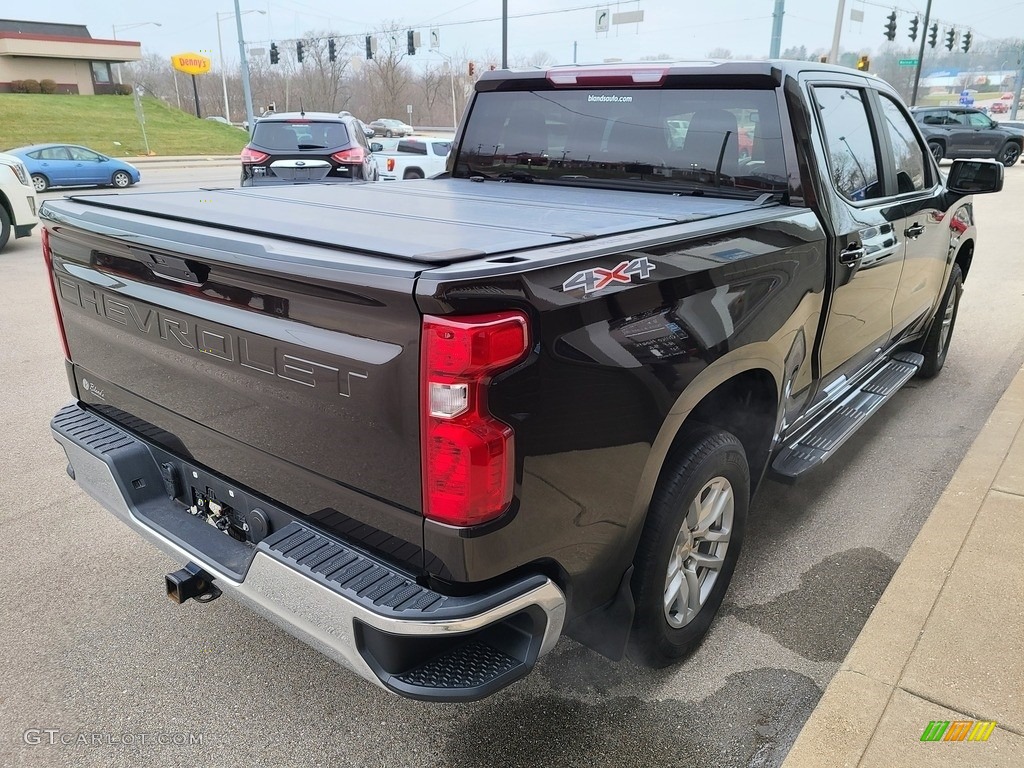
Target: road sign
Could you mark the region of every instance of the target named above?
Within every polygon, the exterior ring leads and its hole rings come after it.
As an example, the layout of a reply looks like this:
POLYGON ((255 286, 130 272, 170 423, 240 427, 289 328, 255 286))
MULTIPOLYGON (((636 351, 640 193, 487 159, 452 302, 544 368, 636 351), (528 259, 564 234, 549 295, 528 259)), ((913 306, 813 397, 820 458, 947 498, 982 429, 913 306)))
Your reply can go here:
POLYGON ((607 9, 600 9, 595 12, 595 32, 608 32, 610 27, 610 10, 606 8, 607 9))
POLYGON ((908 67, 915 66, 919 63, 917 58, 908 58, 906 59, 900 59, 898 63, 900 67, 908 67))
POLYGON ((412 115, 413 111, 413 107, 410 103, 408 106, 407 104, 407 113, 410 115, 412 115))
POLYGON ((430 29, 430 48, 435 49, 440 47, 439 39, 439 28, 435 27, 430 29))

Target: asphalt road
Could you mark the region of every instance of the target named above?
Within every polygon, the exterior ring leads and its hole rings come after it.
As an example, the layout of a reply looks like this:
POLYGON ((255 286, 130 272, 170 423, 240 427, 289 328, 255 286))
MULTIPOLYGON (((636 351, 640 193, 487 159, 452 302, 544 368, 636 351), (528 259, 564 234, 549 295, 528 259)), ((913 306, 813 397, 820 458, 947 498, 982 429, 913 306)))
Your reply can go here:
MULTIPOLYGON (((778 766, 966 450, 1023 360, 1024 273, 1020 260, 1019 212, 1024 201, 1024 167, 1009 168, 1005 192, 976 200, 981 236, 945 369, 935 381, 909 384, 819 472, 795 488, 768 483, 758 495, 745 549, 726 604, 703 646, 681 667, 655 672, 608 661, 564 639, 527 679, 483 702, 469 705, 428 705, 395 698, 355 678, 230 600, 175 606, 164 598, 163 574, 179 566, 149 547, 83 494, 64 474, 64 458, 46 428, 51 415, 69 399, 37 236, 17 242, 0 257, 0 458, 0 669, 0 766, 229 766, 778 766)), ((235 167, 147 169, 138 191, 234 182, 235 167)))

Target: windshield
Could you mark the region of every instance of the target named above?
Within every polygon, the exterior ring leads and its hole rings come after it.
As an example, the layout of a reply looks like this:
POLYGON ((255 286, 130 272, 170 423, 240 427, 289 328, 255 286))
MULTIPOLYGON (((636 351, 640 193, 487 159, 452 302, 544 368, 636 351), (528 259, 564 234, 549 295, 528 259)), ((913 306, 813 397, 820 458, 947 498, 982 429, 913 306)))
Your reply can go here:
POLYGON ((251 144, 257 147, 274 151, 320 150, 344 147, 349 143, 349 137, 345 125, 339 122, 295 121, 261 121, 256 124, 251 144))
POLYGON ((618 89, 577 89, 567 90, 480 93, 475 100, 456 165, 455 176, 466 177, 476 175, 500 179, 621 188, 647 188, 669 192, 717 192, 755 197, 766 192, 783 192, 788 186, 783 142, 775 92, 765 90, 618 89))

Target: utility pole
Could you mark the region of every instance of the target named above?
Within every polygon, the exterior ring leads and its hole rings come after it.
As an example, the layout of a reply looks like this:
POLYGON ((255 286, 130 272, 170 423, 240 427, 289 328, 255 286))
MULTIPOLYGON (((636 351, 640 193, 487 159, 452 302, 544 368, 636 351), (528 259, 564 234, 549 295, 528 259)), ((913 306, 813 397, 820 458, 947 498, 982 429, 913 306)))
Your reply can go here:
POLYGON ((502 0, 502 69, 508 69, 508 4, 507 0, 502 0))
POLYGON ((577 64, 577 57, 578 41, 574 41, 573 46, 573 65, 577 64))
POLYGON ((1014 90, 1014 94, 1010 116, 1010 120, 1017 120, 1018 106, 1020 102, 1022 93, 1022 86, 1024 86, 1024 67, 1022 67, 1022 59, 1024 59, 1024 51, 1018 51, 1017 71, 1014 90))
POLYGON ((927 3, 924 18, 924 22, 921 28, 921 38, 917 63, 915 69, 915 73, 911 99, 911 106, 916 106, 920 78, 922 67, 927 35, 930 21, 930 13, 932 5, 932 0, 927 0, 927 3))
POLYGON ((773 20, 772 33, 769 58, 777 59, 780 55, 782 27, 785 8, 785 0, 775 0, 775 7, 773 13, 773 20))
POLYGON ((831 49, 829 57, 829 63, 838 64, 839 60, 839 56, 840 40, 845 11, 845 0, 838 0, 836 19, 831 49))
POLYGON ((249 72, 243 34, 242 21, 242 16, 239 4, 239 0, 234 0, 234 4, 238 39, 240 54, 242 81, 247 117, 248 130, 251 134, 254 128, 254 115, 253 111, 249 72))

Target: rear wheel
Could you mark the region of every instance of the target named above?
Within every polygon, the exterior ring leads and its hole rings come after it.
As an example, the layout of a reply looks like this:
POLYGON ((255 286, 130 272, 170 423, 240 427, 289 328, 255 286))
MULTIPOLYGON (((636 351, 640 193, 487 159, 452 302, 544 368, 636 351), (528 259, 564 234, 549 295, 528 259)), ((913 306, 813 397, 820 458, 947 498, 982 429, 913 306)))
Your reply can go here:
POLYGON ((919 370, 917 375, 922 378, 932 378, 940 372, 944 364, 948 351, 963 289, 962 271, 959 265, 954 264, 945 292, 929 331, 920 349, 921 354, 925 357, 925 361, 919 370))
POLYGON ((940 142, 932 141, 928 143, 929 149, 936 162, 940 162, 944 157, 944 147, 940 142))
POLYGON ((113 174, 111 179, 113 186, 121 189, 126 188, 131 185, 132 181, 131 177, 126 171, 118 171, 113 174))
POLYGON ((36 173, 38 174, 32 174, 31 178, 36 192, 43 192, 47 190, 50 185, 46 176, 36 173))
POLYGON ((633 661, 653 667, 664 667, 692 651, 702 641, 725 595, 740 552, 750 494, 749 471, 744 448, 734 434, 703 427, 689 435, 685 445, 675 451, 654 495, 634 561, 633 589, 637 607, 628 652, 633 661))
POLYGON ((1013 142, 1007 142, 1001 150, 998 156, 998 160, 1006 167, 1011 167, 1017 162, 1021 155, 1021 146, 1013 142))
POLYGON ((421 179, 425 177, 421 171, 415 169, 405 171, 403 175, 403 179, 421 179))

